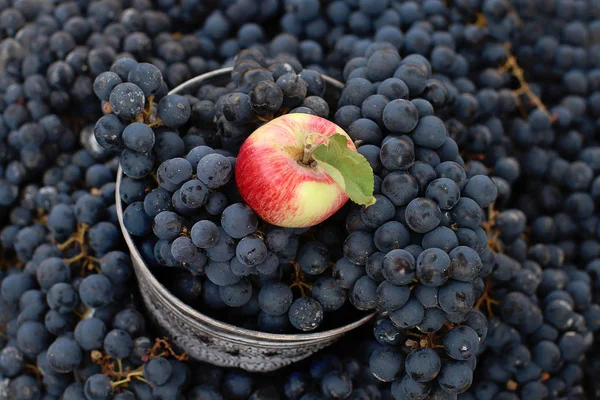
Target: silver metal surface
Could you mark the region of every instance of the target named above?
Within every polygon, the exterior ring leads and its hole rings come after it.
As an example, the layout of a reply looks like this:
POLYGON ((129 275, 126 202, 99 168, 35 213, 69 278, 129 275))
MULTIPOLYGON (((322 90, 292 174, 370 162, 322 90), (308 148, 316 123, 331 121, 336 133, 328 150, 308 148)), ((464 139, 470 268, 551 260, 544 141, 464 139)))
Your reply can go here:
MULTIPOLYGON (((201 313, 184 303, 166 289, 148 268, 132 238, 125 228, 123 222, 123 206, 120 199, 120 185, 123 174, 119 166, 116 184, 116 206, 120 227, 130 252, 134 269, 145 306, 150 316, 160 329, 169 336, 173 343, 192 358, 201 361, 224 367, 238 367, 248 371, 265 372, 275 370, 305 358, 325 347, 332 344, 345 334, 369 321, 375 314, 370 314, 352 323, 335 329, 314 333, 288 334, 274 334, 245 329, 216 320, 201 313)), ((169 93, 190 93, 203 84, 226 84, 229 80, 232 68, 223 68, 196 77, 176 87, 169 93)), ((342 83, 324 75, 329 94, 338 94, 343 87, 342 83)))

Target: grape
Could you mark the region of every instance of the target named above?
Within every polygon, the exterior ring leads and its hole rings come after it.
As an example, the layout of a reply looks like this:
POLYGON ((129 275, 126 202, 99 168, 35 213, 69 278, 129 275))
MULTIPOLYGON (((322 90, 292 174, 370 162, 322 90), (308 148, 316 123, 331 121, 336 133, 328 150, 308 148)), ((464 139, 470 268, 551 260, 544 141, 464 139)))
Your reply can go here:
POLYGON ((83 353, 76 341, 66 336, 57 338, 49 347, 47 353, 48 363, 53 370, 60 373, 67 373, 76 369, 82 361, 83 357, 83 353))
POLYGON ((79 287, 79 295, 83 303, 89 307, 96 308, 105 306, 111 303, 114 298, 114 289, 109 279, 103 275, 89 275, 88 277, 84 278, 79 287))
POLYGON ((390 313, 390 318, 394 324, 402 328, 411 328, 416 326, 421 323, 424 317, 425 310, 421 304, 416 300, 411 298, 400 308, 390 313))
POLYGON ((417 180, 409 173, 397 171, 398 172, 392 172, 383 179, 381 190, 383 195, 384 195, 396 206, 405 206, 418 195, 419 187, 417 180))
POLYGON ((422 321, 416 326, 418 330, 424 333, 434 333, 440 330, 443 326, 446 321, 446 316, 443 310, 437 307, 425 308, 425 312, 422 321))
POLYGON ((102 101, 108 101, 110 94, 116 85, 122 83, 121 77, 113 72, 106 71, 97 76, 94 81, 93 88, 94 92, 98 98, 102 101))
POLYGON ((154 233, 159 239, 166 240, 173 240, 176 238, 186 229, 186 222, 177 213, 170 211, 163 211, 154 218, 153 226, 152 228, 154 233))
POLYGON ((420 119, 416 127, 412 133, 411 137, 416 145, 432 149, 437 149, 443 145, 447 136, 447 132, 444 124, 442 120, 435 116, 426 116, 420 119))
POLYGON ((216 243, 212 246, 206 250, 207 255, 210 260, 218 262, 225 262, 230 260, 235 256, 236 252, 236 245, 232 237, 228 235, 223 227, 219 227, 219 235, 216 243))
POLYGON ((115 284, 120 284, 125 283, 133 276, 133 271, 130 257, 126 253, 119 251, 114 251, 107 253, 103 256, 100 264, 100 268, 103 274, 108 277, 111 282, 115 284))
POLYGON ((88 351, 102 348, 104 337, 106 336, 107 330, 105 325, 99 318, 88 318, 80 321, 75 328, 74 335, 75 339, 81 348, 88 351))
POLYGON ((279 110, 283 102, 283 93, 279 86, 273 82, 269 81, 261 81, 256 84, 249 93, 250 99, 250 104, 254 112, 259 115, 266 115, 274 113, 279 110))
POLYGON ((414 147, 410 142, 402 138, 391 138, 382 145, 380 155, 381 161, 384 167, 392 171, 405 170, 411 166, 415 159, 414 147))
POLYGON ((389 347, 383 347, 378 349, 377 349, 371 354, 369 362, 369 367, 374 376, 378 379, 384 382, 391 382, 399 378, 404 371, 404 358, 400 352, 397 349, 389 347))
POLYGON ((324 376, 322 380, 321 387, 322 392, 329 396, 333 398, 342 398, 346 397, 352 393, 352 382, 349 378, 342 374, 338 372, 330 372, 324 376))
POLYGON ((349 296, 350 301, 354 307, 360 310, 370 310, 376 308, 377 294, 377 283, 367 276, 363 276, 357 280, 352 289, 349 296))
POLYGON ((284 229, 277 228, 272 230, 267 234, 266 243, 269 250, 277 252, 283 251, 287 246, 289 242, 289 237, 287 233, 286 233, 284 229))
POLYGON ((416 260, 416 277, 421 283, 427 286, 441 286, 449 279, 451 263, 450 258, 447 253, 440 249, 436 248, 430 248, 423 251, 416 260))
POLYGON ((374 237, 374 243, 379 250, 383 252, 388 252, 394 249, 401 248, 408 246, 410 242, 410 233, 402 223, 395 221, 389 221, 380 226, 375 232, 374 237))
POLYGON ((133 123, 126 126, 122 134, 123 142, 126 147, 133 151, 141 153, 146 153, 152 150, 155 142, 155 136, 153 130, 148 125, 141 123, 133 123))
POLYGON ((416 232, 421 233, 426 233, 438 226, 441 220, 441 212, 436 203, 429 199, 420 197, 413 200, 406 206, 406 222, 409 227, 416 232))
POLYGON ((269 283, 261 288, 258 296, 258 300, 261 310, 270 315, 278 316, 287 313, 293 301, 293 295, 291 289, 283 283, 278 282, 276 283, 269 283))
POLYGON ((163 162, 158 168, 157 175, 159 185, 165 189, 172 192, 180 188, 192 175, 192 167, 189 161, 183 158, 173 158, 163 162))
POLYGON ((110 93, 110 99, 109 99, 112 110, 118 117, 125 119, 131 119, 141 112, 145 104, 145 97, 141 88, 135 84, 126 82, 116 85, 110 93))
POLYGON ((484 175, 475 175, 468 180, 466 185, 464 188, 464 195, 476 201, 480 207, 484 208, 490 205, 497 197, 497 188, 490 178, 484 175))
POLYGON ((36 272, 37 281, 42 289, 48 290, 57 283, 66 282, 70 281, 71 273, 69 266, 61 259, 57 257, 50 257, 41 262, 36 272))
POLYGON ((436 378, 441 368, 441 362, 440 358, 434 350, 429 348, 422 348, 411 351, 408 355, 405 361, 405 368, 408 375, 414 380, 418 382, 429 382, 436 378))
POLYGON ((107 354, 116 359, 122 359, 129 356, 131 354, 133 346, 132 340, 130 336, 126 331, 119 329, 113 329, 112 331, 108 332, 104 339, 103 346, 107 354))
POLYGON ((323 310, 320 303, 313 299, 306 297, 302 297, 295 300, 290 307, 289 312, 289 320, 294 327, 303 331, 310 331, 316 329, 322 321, 323 317, 323 310))
POLYGON ((159 69, 154 65, 147 63, 137 63, 129 72, 127 78, 128 81, 133 83, 140 87, 146 97, 155 95, 160 89, 162 81, 162 75, 159 69))
POLYGON ((464 313, 470 311, 475 301, 473 287, 469 284, 464 282, 449 280, 447 283, 440 287, 439 294, 439 303, 441 308, 447 313, 464 313))
POLYGON ((189 104, 185 97, 175 94, 170 94, 160 99, 158 106, 158 115, 167 127, 176 128, 186 123, 190 117, 191 113, 191 109, 189 104))
POLYGON ((84 386, 84 391, 86 399, 100 400, 109 399, 112 395, 112 391, 111 380, 108 376, 101 374, 94 374, 87 379, 84 386))
POLYGON ((201 181, 209 188, 218 188, 225 185, 228 182, 232 175, 233 169, 230 161, 224 155, 212 153, 204 156, 198 163, 196 169, 197 179, 201 181))
POLYGON ((448 333, 444 338, 444 348, 450 357, 457 360, 463 361, 475 356, 479 347, 479 338, 476 332, 472 329, 466 326, 457 326, 448 332, 448 333))
POLYGON ((151 232, 152 232, 152 219, 144 210, 144 204, 141 202, 135 202, 127 206, 123 213, 123 224, 130 234, 136 236, 144 236, 151 232))
POLYGON ((210 260, 205 270, 208 279, 215 284, 221 286, 225 286, 234 284, 240 281, 240 277, 236 276, 231 270, 230 263, 227 261, 223 262, 219 262, 210 260))
POLYGON ((197 247, 205 249, 211 247, 218 242, 219 238, 219 229, 212 221, 206 220, 202 220, 197 222, 192 226, 191 233, 191 237, 192 241, 197 247))
POLYGON ((458 246, 459 242, 457 236, 452 229, 448 228, 444 226, 438 226, 438 227, 427 233, 423 236, 421 243, 425 249, 437 248, 441 249, 446 252, 450 252, 450 251, 458 246))
POLYGON ((329 261, 329 253, 325 245, 316 241, 311 241, 302 245, 298 251, 299 252, 299 256, 297 260, 298 264, 304 273, 311 275, 318 275, 322 273, 327 269, 329 261))
POLYGON ((376 228, 378 227, 387 221, 391 220, 394 216, 395 210, 394 206, 388 198, 382 195, 374 195, 376 203, 368 207, 361 208, 361 219, 369 228, 376 228))
POLYGON ((73 311, 79 303, 79 297, 72 285, 60 281, 51 287, 47 294, 47 299, 48 305, 52 310, 56 310, 60 313, 67 313, 73 311))
POLYGON ((243 203, 235 203, 224 209, 221 219, 222 228, 227 234, 236 239, 240 239, 255 232, 258 226, 258 218, 252 209, 247 205, 243 203))
POLYGON ((343 247, 343 251, 346 258, 351 262, 358 265, 365 265, 368 258, 373 252, 375 252, 373 240, 373 236, 367 232, 358 231, 350 233, 345 240, 343 247))
POLYGON ((19 375, 23 369, 25 365, 25 359, 23 353, 14 346, 5 346, 0 353, 0 366, 7 376, 11 377, 15 377, 19 375))
POLYGON ((450 266, 450 277, 456 280, 469 282, 478 276, 482 267, 482 263, 480 257, 475 250, 466 246, 458 246, 449 253, 451 261, 450 266))
POLYGON ((377 304, 387 311, 393 311, 402 307, 410 298, 410 289, 406 286, 398 286, 388 281, 384 281, 377 287, 377 304))
POLYGON ((219 286, 219 294, 223 302, 227 305, 231 307, 240 307, 247 303, 250 299, 252 294, 252 286, 250 282, 246 279, 241 279, 240 281, 234 284, 225 286, 219 286))
POLYGON ((383 260, 383 267, 382 272, 385 279, 391 283, 398 285, 405 285, 411 282, 415 275, 415 261, 412 255, 405 250, 395 249, 386 254, 383 260))
POLYGON ((144 370, 144 376, 151 384, 156 385, 164 385, 169 379, 171 377, 172 369, 171 363, 166 359, 162 357, 153 358, 144 364, 143 372, 144 370))
POLYGON ((250 266, 254 266, 263 262, 266 258, 268 251, 266 246, 263 241, 258 238, 249 237, 245 237, 237 243, 236 252, 237 258, 242 264, 250 266))
POLYGON ((441 388, 448 393, 453 394, 459 394, 467 390, 471 384, 473 379, 473 370, 464 362, 454 361, 443 364, 438 377, 438 382, 441 388))
POLYGON ((409 101, 404 99, 400 99, 391 100, 385 107, 383 114, 383 122, 386 128, 392 132, 397 133, 409 133, 416 127, 419 122, 419 114, 417 108, 409 101))
POLYGON ((9 391, 8 395, 11 398, 27 400, 34 400, 40 398, 42 391, 36 380, 32 377, 28 375, 21 375, 16 378, 10 382, 9 391))
POLYGON ((447 178, 440 178, 433 181, 427 186, 426 193, 426 197, 435 201, 441 210, 450 210, 458 201, 460 197, 460 190, 456 183, 452 180, 447 178))
POLYGON ((345 289, 349 289, 353 287, 355 282, 364 274, 364 270, 362 267, 352 263, 345 258, 341 258, 341 259, 337 261, 332 269, 332 275, 338 282, 341 287, 345 289))
POLYGON ((312 287, 312 297, 320 303, 325 312, 338 310, 343 306, 346 301, 347 296, 346 292, 333 278, 325 277, 319 277, 314 283, 312 287))
POLYGON ((47 330, 44 325, 36 321, 25 321, 18 329, 16 336, 17 347, 28 357, 33 357, 45 350, 48 345, 50 338, 49 332, 47 330))

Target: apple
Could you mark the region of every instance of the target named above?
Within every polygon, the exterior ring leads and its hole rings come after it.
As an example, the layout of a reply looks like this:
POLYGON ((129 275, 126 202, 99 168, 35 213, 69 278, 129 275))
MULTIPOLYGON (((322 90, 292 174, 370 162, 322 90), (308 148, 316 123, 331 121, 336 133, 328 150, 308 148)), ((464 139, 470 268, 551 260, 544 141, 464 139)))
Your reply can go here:
POLYGON ((240 193, 245 202, 265 221, 276 226, 295 228, 310 227, 318 224, 331 216, 350 199, 344 190, 312 155, 312 151, 320 144, 328 144, 329 137, 335 134, 347 136, 347 147, 356 153, 356 148, 347 133, 337 125, 321 117, 300 113, 291 113, 274 119, 254 131, 244 142, 237 157, 235 172, 236 182, 240 193))

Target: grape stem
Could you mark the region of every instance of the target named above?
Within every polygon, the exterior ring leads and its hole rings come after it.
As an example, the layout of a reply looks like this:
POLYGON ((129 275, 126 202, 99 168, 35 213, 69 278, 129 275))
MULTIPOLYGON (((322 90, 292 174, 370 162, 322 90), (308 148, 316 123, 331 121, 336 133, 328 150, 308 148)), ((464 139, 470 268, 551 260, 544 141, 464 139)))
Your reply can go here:
POLYGON ((312 285, 304 282, 304 275, 298 263, 294 261, 290 262, 294 267, 294 272, 293 283, 288 287, 292 288, 297 287, 300 291, 302 297, 306 296, 305 290, 311 293, 312 289, 312 285))

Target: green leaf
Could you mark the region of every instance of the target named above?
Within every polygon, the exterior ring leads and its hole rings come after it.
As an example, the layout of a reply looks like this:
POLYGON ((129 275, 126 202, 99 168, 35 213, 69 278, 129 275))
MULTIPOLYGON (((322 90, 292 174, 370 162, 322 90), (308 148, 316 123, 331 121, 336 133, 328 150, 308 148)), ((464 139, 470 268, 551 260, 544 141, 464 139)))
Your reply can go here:
POLYGON ((347 137, 337 133, 329 137, 329 141, 328 145, 320 144, 313 152, 312 156, 327 173, 339 184, 349 197, 353 201, 359 204, 368 206, 375 203, 375 198, 373 197, 374 187, 374 176, 372 168, 364 156, 347 147, 347 137))

